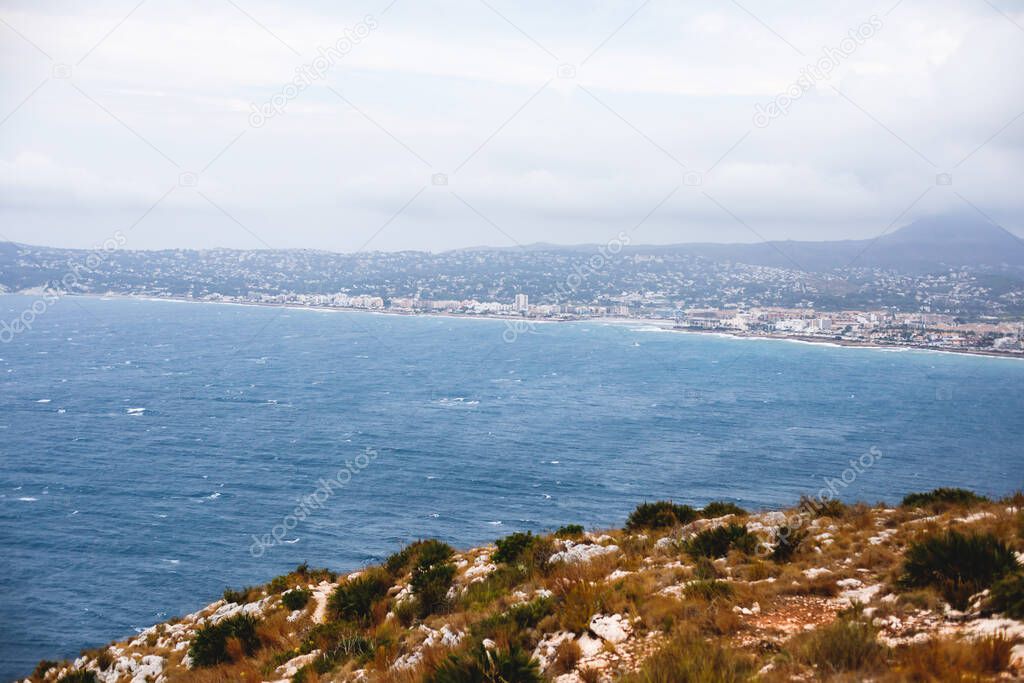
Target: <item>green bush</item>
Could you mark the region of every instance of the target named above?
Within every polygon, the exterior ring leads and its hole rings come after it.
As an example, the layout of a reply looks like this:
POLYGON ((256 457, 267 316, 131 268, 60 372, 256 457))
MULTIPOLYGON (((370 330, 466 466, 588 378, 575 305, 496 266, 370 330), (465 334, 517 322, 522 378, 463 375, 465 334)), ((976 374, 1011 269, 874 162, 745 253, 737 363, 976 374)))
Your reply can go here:
POLYGON ((482 620, 473 625, 470 630, 475 640, 494 639, 501 633, 518 633, 535 627, 546 617, 554 612, 554 602, 549 598, 538 598, 529 602, 517 605, 482 620))
POLYGON ((434 671, 424 678, 425 683, 543 683, 544 679, 539 670, 537 662, 531 659, 530 654, 521 648, 513 647, 506 650, 499 649, 487 650, 481 646, 460 654, 452 654, 434 671))
POLYGON ((544 569, 553 551, 551 542, 540 536, 536 536, 529 532, 517 532, 496 541, 497 550, 492 556, 493 561, 510 566, 519 566, 528 571, 544 569))
POLYGON ((712 501, 702 508, 700 512, 701 517, 710 519, 732 514, 732 515, 743 516, 747 514, 745 510, 733 503, 724 501, 712 501))
POLYGON ((918 588, 931 587, 937 589, 954 608, 963 609, 967 606, 970 596, 987 588, 997 579, 1017 569, 1018 565, 1013 551, 1004 543, 991 534, 978 534, 964 535, 952 529, 942 534, 932 536, 911 544, 906 553, 902 575, 899 582, 903 588, 918 588))
POLYGON ((223 599, 227 602, 231 603, 244 604, 252 601, 258 598, 260 594, 260 589, 252 586, 248 586, 238 590, 234 590, 230 588, 225 589, 223 593, 223 599))
POLYGON ((523 567, 517 566, 501 565, 482 580, 473 582, 468 585, 460 598, 460 602, 464 608, 469 609, 488 605, 500 597, 506 595, 516 586, 528 578, 529 572, 523 567))
POLYGON ((577 524, 568 524, 570 525, 565 525, 556 530, 554 535, 559 538, 576 538, 584 535, 585 531, 584 526, 577 524))
POLYGON ((826 626, 820 627, 795 643, 796 654, 797 658, 822 670, 833 672, 854 671, 882 663, 885 650, 876 640, 876 631, 871 625, 846 615, 826 626))
POLYGON ((967 506, 988 501, 988 499, 969 490, 960 488, 938 488, 929 492, 908 494, 902 501, 902 505, 906 507, 938 507, 967 506))
POLYGON ((385 562, 385 569, 393 576, 400 576, 413 567, 419 564, 427 565, 440 563, 448 559, 454 554, 454 550, 447 544, 436 539, 426 539, 417 541, 408 545, 401 550, 389 556, 385 562))
POLYGON ((371 620, 373 604, 385 597, 391 585, 390 578, 384 571, 375 568, 367 570, 357 577, 339 585, 329 599, 327 605, 329 613, 336 619, 345 620, 366 624, 371 620))
POLYGON ((788 562, 792 559, 802 542, 808 535, 808 531, 802 531, 786 526, 781 526, 776 533, 777 543, 771 554, 771 559, 778 563, 788 562))
POLYGON ((32 675, 33 678, 43 678, 49 670, 59 666, 58 662, 50 660, 42 660, 36 665, 32 675))
POLYGON ((748 554, 753 552, 757 545, 757 537, 746 530, 745 525, 729 524, 703 530, 684 543, 684 550, 695 559, 700 557, 713 558, 725 556, 732 548, 748 554))
POLYGON ((305 680, 316 680, 312 673, 324 674, 329 672, 339 665, 352 659, 365 663, 372 655, 377 643, 363 635, 355 625, 343 622, 332 622, 314 626, 305 637, 299 649, 302 655, 316 650, 320 652, 303 675, 309 677, 305 680))
POLYGON ((1004 576, 992 585, 989 607, 993 610, 1002 613, 1011 618, 1020 620, 1024 618, 1024 572, 1018 570, 1004 576))
POLYGON ((88 670, 78 670, 65 675, 58 679, 57 683, 99 683, 95 672, 88 670))
POLYGON ((419 606, 420 616, 425 617, 440 611, 448 605, 448 592, 452 585, 456 571, 455 566, 449 562, 442 562, 438 564, 418 565, 413 569, 410 586, 419 606))
POLYGON ((293 589, 282 594, 282 604, 288 609, 293 611, 303 609, 311 598, 312 592, 306 589, 293 589))
POLYGON ((240 614, 215 624, 202 627, 198 629, 191 643, 188 653, 196 667, 207 667, 231 661, 231 656, 227 648, 229 639, 237 639, 245 655, 250 656, 260 648, 260 642, 256 632, 258 620, 249 614, 240 614))
POLYGON ((698 513, 691 507, 687 505, 678 505, 668 501, 659 501, 652 503, 643 503, 637 506, 627 519, 626 530, 651 529, 666 528, 690 523, 698 518, 698 513))
POLYGON ((532 547, 539 537, 534 536, 531 532, 517 532, 496 541, 497 550, 493 553, 492 558, 495 562, 510 564, 514 564, 518 562, 528 550, 532 547))

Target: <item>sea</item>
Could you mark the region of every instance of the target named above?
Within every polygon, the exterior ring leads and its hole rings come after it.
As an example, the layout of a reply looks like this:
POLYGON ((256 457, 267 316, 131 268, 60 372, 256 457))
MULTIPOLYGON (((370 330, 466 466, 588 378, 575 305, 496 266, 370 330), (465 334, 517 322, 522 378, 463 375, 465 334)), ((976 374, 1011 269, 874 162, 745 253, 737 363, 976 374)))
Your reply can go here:
POLYGON ((263 583, 301 563, 350 571, 381 560, 409 541, 432 536, 466 548, 521 530, 544 532, 572 522, 594 529, 619 526, 636 503, 663 499, 694 505, 725 499, 756 510, 783 507, 828 488, 843 500, 896 503, 908 492, 957 485, 996 497, 1024 486, 1024 361, 1005 358, 847 347, 666 331, 639 321, 542 323, 112 298, 69 297, 41 304, 29 296, 0 296, 0 322, 28 322, 0 339, 0 680, 26 676, 38 660, 68 657, 213 602, 225 588, 263 583))

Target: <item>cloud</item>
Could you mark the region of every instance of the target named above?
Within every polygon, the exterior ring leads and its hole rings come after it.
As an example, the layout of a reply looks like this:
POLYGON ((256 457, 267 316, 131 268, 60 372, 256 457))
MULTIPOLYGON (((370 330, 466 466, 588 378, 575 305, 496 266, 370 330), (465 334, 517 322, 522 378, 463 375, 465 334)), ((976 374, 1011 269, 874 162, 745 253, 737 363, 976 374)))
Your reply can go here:
POLYGON ((1004 72, 1024 59, 1020 29, 988 5, 967 0, 905 0, 893 9, 846 2, 799 8, 780 2, 665 4, 610 1, 590 7, 569 6, 470 0, 342 9, 321 1, 297 7, 267 0, 232 3, 119 3, 8 3, 0 15, 28 40, 9 32, 3 44, 0 91, 10 116, 0 127, 0 212, 14 240, 79 245, 159 198, 186 172, 199 174, 199 187, 176 190, 151 219, 167 228, 140 233, 135 246, 252 246, 250 237, 198 194, 198 190, 255 226, 273 246, 356 249, 420 189, 427 188, 370 246, 378 248, 446 248, 507 240, 488 221, 522 241, 595 242, 640 219, 675 186, 682 188, 643 225, 648 242, 758 238, 706 197, 711 195, 765 238, 831 238, 872 236, 932 187, 904 218, 965 206, 963 197, 1016 231, 1024 231, 1017 173, 1024 156, 1024 90, 1004 72), (317 48, 332 45, 372 14, 377 27, 259 128, 249 126, 251 108, 270 101, 316 59, 317 48), (874 15, 881 25, 764 127, 755 126, 755 108, 775 101, 874 15), (935 186, 936 174, 949 172, 953 188, 935 186), (70 65, 72 79, 56 78, 55 64, 70 65), (448 174, 448 187, 430 185, 435 173, 448 174), (453 191, 474 205, 487 221, 452 196, 453 191), (700 174, 701 186, 687 185, 687 174, 700 174), (89 218, 75 217, 75 207, 89 207, 89 218))

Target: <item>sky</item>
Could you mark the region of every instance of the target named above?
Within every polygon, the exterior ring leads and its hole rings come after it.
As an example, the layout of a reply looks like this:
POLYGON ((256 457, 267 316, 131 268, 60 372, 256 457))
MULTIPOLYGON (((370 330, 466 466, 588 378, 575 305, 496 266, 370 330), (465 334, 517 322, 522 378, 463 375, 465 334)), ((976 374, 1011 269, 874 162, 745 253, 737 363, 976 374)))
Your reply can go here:
POLYGON ((550 2, 527 0, 395 0, 276 2, 265 0, 95 0, 91 2, 3 0, 0 11, 0 240, 91 249, 120 232, 127 248, 309 248, 339 251, 424 249, 434 251, 484 245, 604 243, 626 231, 633 243, 750 242, 772 239, 832 240, 874 237, 921 216, 972 211, 1024 235, 1024 79, 1024 0, 867 0, 830 2, 614 0, 550 2))

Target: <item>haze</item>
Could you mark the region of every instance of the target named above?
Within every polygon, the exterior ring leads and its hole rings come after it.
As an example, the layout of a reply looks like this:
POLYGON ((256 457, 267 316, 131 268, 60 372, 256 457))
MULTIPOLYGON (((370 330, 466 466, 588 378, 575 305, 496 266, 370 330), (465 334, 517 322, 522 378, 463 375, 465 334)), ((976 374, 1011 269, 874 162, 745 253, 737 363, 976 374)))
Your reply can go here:
POLYGON ((802 3, 625 1, 550 3, 498 0, 315 2, 130 0, 126 2, 4 2, 0 11, 0 240, 90 248, 122 230, 131 249, 224 247, 353 250, 444 249, 480 245, 601 243, 634 228, 635 243, 867 238, 928 214, 973 211, 1020 235, 1024 230, 1020 170, 1024 165, 1024 88, 1012 65, 1024 64, 1024 10, 1009 0, 802 3), (795 86, 785 113, 768 106, 795 86), (338 48, 325 69, 317 50, 338 48), (310 84, 281 99, 298 76, 310 84), (828 58, 830 73, 814 72, 828 58))

